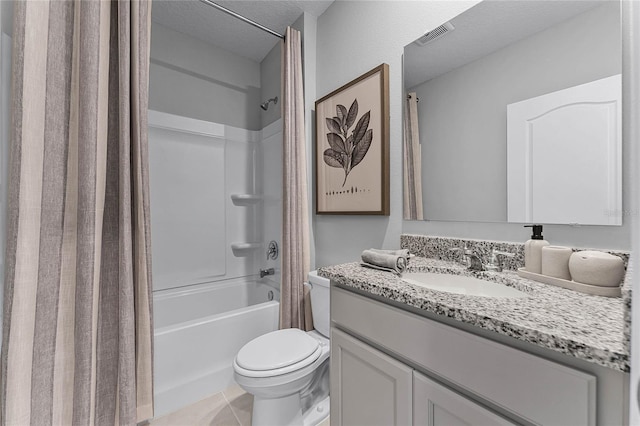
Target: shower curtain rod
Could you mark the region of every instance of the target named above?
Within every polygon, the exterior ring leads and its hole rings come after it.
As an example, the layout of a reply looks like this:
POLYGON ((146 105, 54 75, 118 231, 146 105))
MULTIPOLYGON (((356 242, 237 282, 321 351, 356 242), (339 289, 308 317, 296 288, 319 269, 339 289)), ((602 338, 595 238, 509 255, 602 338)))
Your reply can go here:
POLYGON ((199 0, 202 2, 223 12, 228 14, 249 24, 270 34, 282 39, 286 38, 282 35, 273 30, 262 25, 233 11, 210 0, 199 0))

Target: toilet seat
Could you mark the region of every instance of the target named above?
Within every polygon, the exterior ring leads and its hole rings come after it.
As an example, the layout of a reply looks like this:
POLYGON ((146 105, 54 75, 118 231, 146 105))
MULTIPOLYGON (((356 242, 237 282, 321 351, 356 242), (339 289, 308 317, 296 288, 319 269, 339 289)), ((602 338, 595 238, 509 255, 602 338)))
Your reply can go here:
POLYGON ((322 347, 318 341, 299 329, 283 329, 263 335, 246 344, 238 353, 234 362, 234 368, 236 372, 247 377, 270 377, 284 374, 301 369, 311 364, 319 358, 322 352, 322 347))

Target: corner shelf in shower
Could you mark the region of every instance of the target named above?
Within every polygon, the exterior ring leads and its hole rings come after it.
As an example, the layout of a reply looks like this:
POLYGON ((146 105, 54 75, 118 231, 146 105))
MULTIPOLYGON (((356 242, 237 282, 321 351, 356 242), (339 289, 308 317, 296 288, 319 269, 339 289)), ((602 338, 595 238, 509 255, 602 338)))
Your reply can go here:
POLYGON ((246 206, 255 204, 263 200, 263 195, 253 194, 232 194, 231 199, 234 205, 239 206, 246 206))
POLYGON ((231 248, 233 252, 235 257, 245 257, 252 251, 262 247, 263 244, 259 242, 245 242, 241 243, 232 243, 231 248))

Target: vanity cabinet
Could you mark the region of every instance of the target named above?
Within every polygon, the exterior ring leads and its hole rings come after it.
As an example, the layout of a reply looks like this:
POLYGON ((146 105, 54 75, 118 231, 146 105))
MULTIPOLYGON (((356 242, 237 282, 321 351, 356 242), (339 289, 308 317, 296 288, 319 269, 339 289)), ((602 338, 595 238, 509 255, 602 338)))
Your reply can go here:
POLYGON ((339 330, 331 329, 331 419, 332 425, 378 425, 382 426, 411 424, 412 412, 412 369, 398 361, 339 330))
POLYGON ((438 383, 425 375, 413 372, 413 425, 440 426, 492 425, 499 426, 514 426, 515 424, 495 414, 481 405, 474 402, 438 383))
POLYGON ((509 425, 513 424, 570 425, 623 424, 624 372, 603 372, 603 381, 598 385, 601 375, 588 373, 494 341, 345 289, 331 286, 331 422, 333 426, 368 425, 443 425, 470 424, 509 425), (602 391, 603 401, 597 401, 596 390, 602 391))
POLYGON ((369 426, 408 425, 449 426, 481 424, 506 426, 514 424, 497 415, 480 405, 451 390, 380 351, 333 327, 331 331, 332 352, 331 357, 331 425, 365 425, 369 426))

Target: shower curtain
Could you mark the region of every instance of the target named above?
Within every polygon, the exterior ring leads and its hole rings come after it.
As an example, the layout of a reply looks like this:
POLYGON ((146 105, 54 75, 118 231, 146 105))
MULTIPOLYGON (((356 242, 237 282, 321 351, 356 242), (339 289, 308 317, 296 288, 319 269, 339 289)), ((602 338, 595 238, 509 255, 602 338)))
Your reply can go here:
POLYGON ((122 424, 127 426, 153 416, 150 240, 147 155, 147 113, 150 18, 150 1, 39 0, 15 2, 14 31, 12 144, 9 171, 5 300, 0 384, 1 424, 64 425, 122 424))
POLYGON ((299 31, 287 27, 282 54, 282 83, 283 101, 282 105, 283 129, 283 202, 282 275, 280 309, 280 328, 297 328, 308 330, 313 329, 310 307, 309 293, 303 285, 310 268, 310 251, 308 213, 307 182, 304 116, 303 80, 300 35, 299 31))
POLYGON ((419 138, 418 115, 417 107, 418 105, 418 99, 416 93, 410 92, 406 97, 404 121, 404 192, 404 220, 423 220, 422 182, 421 163, 421 147, 419 138))

